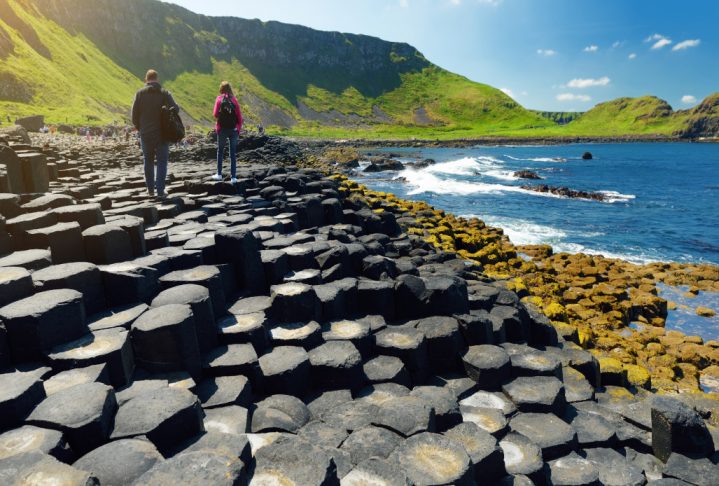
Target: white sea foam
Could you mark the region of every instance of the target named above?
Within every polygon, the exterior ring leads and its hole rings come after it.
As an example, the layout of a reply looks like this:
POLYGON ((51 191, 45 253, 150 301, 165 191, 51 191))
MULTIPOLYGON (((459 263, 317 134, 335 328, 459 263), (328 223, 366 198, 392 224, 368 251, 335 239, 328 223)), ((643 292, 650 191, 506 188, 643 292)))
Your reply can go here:
POLYGON ((626 202, 632 200, 636 198, 636 196, 631 194, 624 194, 614 191, 598 191, 599 193, 604 194, 606 198, 604 202, 611 203, 622 202, 626 202))
POLYGON ((561 229, 537 224, 526 220, 515 218, 505 218, 492 216, 472 215, 465 215, 465 217, 477 217, 485 222, 489 226, 502 228, 504 232, 514 244, 524 245, 529 244, 551 244, 560 242, 562 239, 567 237, 567 232, 561 229))
POLYGON ((497 179, 512 181, 515 180, 519 180, 520 178, 515 176, 513 171, 494 170, 490 170, 486 172, 485 171, 484 175, 497 179))
POLYGON ((655 257, 642 252, 638 254, 626 253, 620 253, 599 249, 591 248, 577 243, 565 242, 561 242, 551 246, 553 246, 555 252, 582 253, 589 255, 600 255, 607 258, 618 259, 638 264, 645 264, 663 261, 655 257))
POLYGON ((423 171, 435 174, 457 175, 464 176, 480 175, 486 170, 497 166, 502 162, 491 157, 479 156, 481 157, 467 157, 457 160, 438 163, 422 169, 423 171))
POLYGON ((519 161, 543 162, 567 162, 568 159, 560 157, 542 157, 524 158, 520 158, 514 157, 510 155, 506 155, 504 156, 512 160, 519 161))

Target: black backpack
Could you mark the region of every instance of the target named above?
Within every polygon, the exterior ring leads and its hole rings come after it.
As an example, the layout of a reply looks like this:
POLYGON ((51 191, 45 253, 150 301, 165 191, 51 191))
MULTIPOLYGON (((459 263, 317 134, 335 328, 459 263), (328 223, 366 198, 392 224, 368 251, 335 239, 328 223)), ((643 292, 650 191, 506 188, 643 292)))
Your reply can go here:
POLYGON ((179 143, 185 136, 185 128, 183 123, 175 106, 172 106, 169 101, 169 96, 166 92, 162 92, 165 100, 161 109, 161 133, 163 141, 170 143, 179 143))
POLYGON ((238 120, 235 105, 229 95, 225 95, 221 102, 218 117, 218 122, 221 129, 235 129, 238 120))

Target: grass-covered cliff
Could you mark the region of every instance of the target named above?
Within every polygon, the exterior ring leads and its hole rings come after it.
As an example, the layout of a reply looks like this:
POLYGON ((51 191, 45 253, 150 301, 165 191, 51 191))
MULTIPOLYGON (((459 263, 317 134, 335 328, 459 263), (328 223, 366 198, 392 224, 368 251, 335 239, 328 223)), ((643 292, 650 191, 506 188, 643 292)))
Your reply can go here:
POLYGON ((51 122, 73 124, 123 122, 127 117, 130 102, 147 67, 157 68, 193 124, 211 122, 211 105, 221 80, 228 79, 236 86, 246 116, 251 123, 261 122, 274 130, 296 135, 338 137, 387 137, 449 138, 491 136, 549 136, 699 133, 717 123, 704 123, 706 116, 715 116, 713 108, 702 114, 675 112, 659 99, 643 98, 605 103, 568 122, 525 109, 501 91, 449 72, 427 61, 422 54, 408 44, 387 42, 373 37, 319 31, 282 23, 198 15, 175 5, 149 0, 0 0, 0 115, 18 116, 41 113, 51 122))

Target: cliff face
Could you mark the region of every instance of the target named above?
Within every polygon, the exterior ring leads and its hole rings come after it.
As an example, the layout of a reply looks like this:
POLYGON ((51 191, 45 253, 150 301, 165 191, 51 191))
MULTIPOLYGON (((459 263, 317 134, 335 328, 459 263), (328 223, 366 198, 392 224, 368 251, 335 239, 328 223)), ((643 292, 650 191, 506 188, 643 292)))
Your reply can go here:
POLYGON ((264 86, 295 102, 298 96, 305 95, 310 84, 335 92, 341 92, 352 86, 365 96, 374 97, 400 86, 402 73, 417 72, 430 65, 418 51, 407 44, 393 43, 366 36, 318 31, 300 26, 231 17, 209 17, 196 14, 175 5, 147 0, 38 0, 38 8, 50 18, 71 32, 81 32, 130 72, 140 76, 150 66, 154 66, 170 79, 188 71, 212 73, 212 58, 230 63, 234 58, 250 70, 264 86))
POLYGON ((719 137, 719 93, 716 93, 706 98, 696 107, 691 111, 683 127, 675 132, 675 135, 685 138, 715 138, 719 137))

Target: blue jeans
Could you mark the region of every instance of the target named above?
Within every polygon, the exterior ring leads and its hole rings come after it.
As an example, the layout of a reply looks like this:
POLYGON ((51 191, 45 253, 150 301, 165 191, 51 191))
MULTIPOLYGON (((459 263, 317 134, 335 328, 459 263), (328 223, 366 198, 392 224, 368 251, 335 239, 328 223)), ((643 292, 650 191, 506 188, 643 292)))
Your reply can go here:
POLYGON ((169 155, 169 144, 161 140, 160 134, 141 135, 141 145, 144 157, 144 168, 146 184, 148 191, 152 192, 156 190, 157 195, 161 196, 164 195, 168 161, 169 155), (156 173, 155 177, 155 159, 157 164, 156 173))
POLYGON ((231 177, 236 177, 237 150, 238 136, 238 131, 235 129, 221 129, 218 133, 217 162, 217 174, 222 174, 222 168, 224 156, 224 151, 228 138, 230 142, 229 146, 231 165, 231 177))

